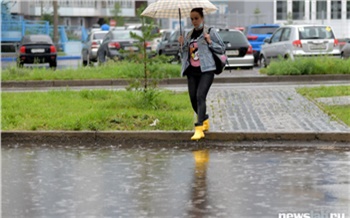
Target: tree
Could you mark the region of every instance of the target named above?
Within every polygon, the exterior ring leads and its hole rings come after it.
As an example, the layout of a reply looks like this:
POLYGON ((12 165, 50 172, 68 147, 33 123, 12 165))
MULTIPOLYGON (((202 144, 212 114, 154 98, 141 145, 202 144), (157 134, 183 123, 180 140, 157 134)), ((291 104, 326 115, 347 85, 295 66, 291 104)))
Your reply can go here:
POLYGON ((258 25, 259 21, 260 13, 261 13, 260 9, 257 7, 254 11, 255 23, 257 23, 258 25))
POLYGON ((54 21, 54 17, 53 14, 45 13, 43 13, 41 17, 41 20, 46 21, 48 21, 50 25, 52 25, 54 21))
POLYGON ((59 41, 58 34, 58 5, 57 0, 54 0, 53 3, 53 19, 54 17, 53 21, 54 27, 53 36, 53 40, 56 45, 57 45, 58 41, 59 41))
POLYGON ((117 21, 117 25, 120 26, 124 26, 124 17, 120 16, 121 12, 121 7, 119 3, 115 3, 114 7, 115 8, 111 10, 111 12, 113 15, 113 19, 117 21))
POLYGON ((288 12, 287 15, 287 20, 286 18, 287 22, 286 21, 285 25, 289 25, 293 24, 293 19, 292 12, 288 12))
POLYGON ((147 92, 148 86, 148 79, 149 73, 147 67, 147 63, 152 63, 153 59, 148 57, 151 55, 146 49, 146 44, 156 38, 160 36, 160 34, 158 33, 153 33, 154 25, 152 21, 150 24, 145 25, 145 17, 141 17, 141 14, 145 7, 143 4, 138 10, 137 8, 137 14, 140 19, 142 24, 141 29, 142 33, 142 37, 136 34, 131 32, 130 34, 132 38, 137 39, 139 42, 139 47, 142 52, 142 57, 140 57, 139 61, 143 63, 144 69, 144 91, 147 92))

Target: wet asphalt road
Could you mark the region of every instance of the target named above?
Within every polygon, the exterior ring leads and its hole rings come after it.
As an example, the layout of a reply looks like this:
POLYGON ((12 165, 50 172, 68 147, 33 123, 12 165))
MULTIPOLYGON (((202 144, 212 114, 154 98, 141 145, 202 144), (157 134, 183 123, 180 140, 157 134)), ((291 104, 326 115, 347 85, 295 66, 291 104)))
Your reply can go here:
MULTIPOLYGON (((316 217, 330 217, 329 213, 340 213, 350 218, 350 149, 334 150, 331 143, 317 142, 317 146, 323 143, 323 149, 314 149, 312 142, 302 143, 300 148, 286 149, 279 147, 273 148, 274 144, 270 142, 240 142, 241 146, 212 146, 208 147, 177 145, 166 146, 122 145, 116 144, 103 146, 35 145, 24 146, 18 145, 2 145, 2 217, 152 217, 279 217, 279 213, 308 213, 316 217), (248 148, 247 143, 254 143, 256 148, 248 148), (258 148, 264 143, 273 147, 258 148)), ((296 142, 279 142, 283 144, 296 142)))

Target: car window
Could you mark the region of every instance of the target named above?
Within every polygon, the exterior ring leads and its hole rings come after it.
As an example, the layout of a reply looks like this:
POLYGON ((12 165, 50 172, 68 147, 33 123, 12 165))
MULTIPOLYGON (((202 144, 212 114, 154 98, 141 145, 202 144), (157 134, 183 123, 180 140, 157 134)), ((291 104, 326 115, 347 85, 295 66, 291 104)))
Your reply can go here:
POLYGON ((165 41, 169 39, 171 32, 170 32, 166 31, 168 32, 163 32, 162 39, 162 41, 165 41))
POLYGON ((113 34, 113 38, 117 39, 118 40, 123 39, 121 40, 126 39, 131 39, 130 32, 132 32, 140 36, 142 36, 142 32, 138 30, 132 30, 128 31, 114 31, 113 34))
POLYGON ((95 33, 93 36, 93 38, 94 40, 99 39, 103 39, 104 37, 107 33, 107 32, 103 33, 95 33))
POLYGON ((273 35, 271 39, 271 43, 279 42, 280 40, 283 29, 282 27, 281 29, 277 30, 273 35))
POLYGON ((170 35, 169 41, 173 42, 178 40, 179 35, 179 31, 175 31, 172 35, 171 33, 171 37, 170 35))
POLYGON ((242 45, 247 44, 245 36, 242 33, 233 31, 219 31, 218 33, 219 35, 225 43, 230 43, 232 45, 242 45))
POLYGON ((327 26, 310 26, 308 27, 300 27, 298 28, 299 34, 299 39, 333 39, 334 37, 333 31, 332 31, 331 27, 327 26))
POLYGON ((285 28, 282 35, 281 40, 282 41, 288 41, 290 37, 291 31, 291 29, 289 28, 285 28))
POLYGON ((276 29, 278 29, 278 27, 274 27, 264 26, 262 27, 252 27, 250 31, 250 34, 273 34, 276 29))
POLYGON ((45 35, 32 35, 30 36, 24 37, 23 39, 23 43, 47 43, 51 44, 53 43, 50 37, 45 35))

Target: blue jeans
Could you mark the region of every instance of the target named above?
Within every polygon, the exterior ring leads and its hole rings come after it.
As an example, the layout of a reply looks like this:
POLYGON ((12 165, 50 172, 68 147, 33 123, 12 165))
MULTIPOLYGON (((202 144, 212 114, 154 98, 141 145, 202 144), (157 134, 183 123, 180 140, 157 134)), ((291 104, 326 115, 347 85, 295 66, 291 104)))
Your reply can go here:
POLYGON ((190 99, 192 106, 193 109, 197 115, 198 119, 196 123, 195 122, 195 126, 199 126, 203 125, 203 121, 209 118, 209 116, 206 112, 206 98, 214 79, 214 71, 211 71, 203 73, 195 72, 188 72, 186 73, 188 82, 188 88, 190 99))

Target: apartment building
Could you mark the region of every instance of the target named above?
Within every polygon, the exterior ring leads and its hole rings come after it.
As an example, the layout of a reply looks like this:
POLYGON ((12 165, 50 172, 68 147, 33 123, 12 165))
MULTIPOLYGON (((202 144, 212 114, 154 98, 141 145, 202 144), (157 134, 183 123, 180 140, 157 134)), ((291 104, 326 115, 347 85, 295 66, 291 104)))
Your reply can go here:
POLYGON ((331 25, 337 37, 340 38, 350 37, 350 0, 275 0, 274 2, 275 14, 273 22, 282 24, 286 23, 291 22, 295 24, 318 24, 331 25))
MULTIPOLYGON (((148 4, 148 0, 57 0, 58 5, 59 23, 60 25, 71 26, 83 26, 88 28, 97 23, 102 19, 106 17, 112 17, 115 3, 120 4, 121 13, 118 15, 128 18, 136 18, 136 10, 143 4, 148 4)), ((39 19, 44 14, 53 14, 53 0, 24 0, 22 1, 12 1, 11 8, 11 13, 16 14, 23 15, 25 19, 39 19)))
MULTIPOLYGON (((278 23, 284 25, 289 23, 298 24, 323 24, 332 26, 338 38, 350 37, 350 0, 210 0, 219 8, 216 12, 205 16, 205 20, 207 25, 225 28, 231 28, 239 26, 243 27, 251 24, 262 23, 278 23)), ((105 17, 111 17, 115 3, 119 3, 121 7, 121 16, 128 18, 135 18, 137 9, 143 4, 149 4, 157 0, 69 0, 57 0, 59 7, 60 24, 68 26, 73 25, 84 26, 88 28, 105 17)), ((38 19, 44 13, 52 13, 52 0, 30 0, 26 1, 15 1, 11 9, 12 13, 24 15, 28 19, 38 19)), ((157 21, 162 28, 176 28, 178 21, 177 19, 158 19, 157 21)), ((184 26, 190 26, 190 20, 187 18, 183 18, 183 22, 184 26)))

